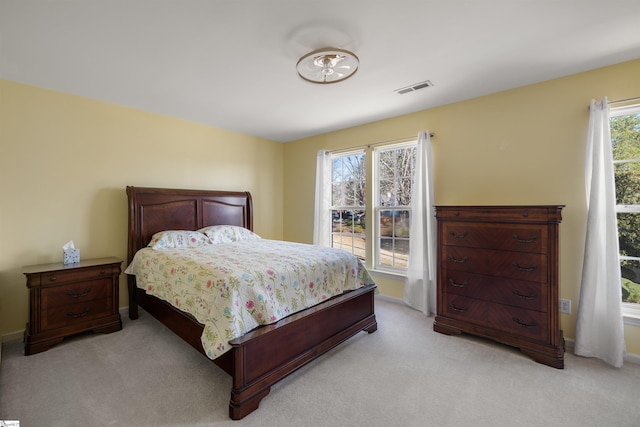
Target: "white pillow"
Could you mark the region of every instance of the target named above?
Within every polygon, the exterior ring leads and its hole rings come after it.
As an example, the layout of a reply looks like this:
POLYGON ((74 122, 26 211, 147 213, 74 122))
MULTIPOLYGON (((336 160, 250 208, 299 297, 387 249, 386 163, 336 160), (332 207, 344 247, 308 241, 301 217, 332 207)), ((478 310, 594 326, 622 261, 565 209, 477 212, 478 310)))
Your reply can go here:
POLYGON ((260 236, 248 229, 243 227, 230 225, 216 225, 203 228, 197 231, 205 234, 208 238, 210 243, 216 244, 221 243, 229 243, 243 240, 260 239, 260 236))
POLYGON ((170 249, 188 247, 197 247, 209 244, 209 238, 200 232, 187 230, 169 230, 165 231, 159 232, 153 235, 148 246, 155 250, 170 249))

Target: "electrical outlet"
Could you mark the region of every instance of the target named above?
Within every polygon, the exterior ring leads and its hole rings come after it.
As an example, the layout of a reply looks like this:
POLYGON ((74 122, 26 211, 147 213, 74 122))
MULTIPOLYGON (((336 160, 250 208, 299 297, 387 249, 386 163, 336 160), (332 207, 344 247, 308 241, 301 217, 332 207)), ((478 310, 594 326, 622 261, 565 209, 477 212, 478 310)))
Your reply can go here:
POLYGON ((571 314, 571 300, 569 299, 560 299, 560 312, 562 313, 571 314))

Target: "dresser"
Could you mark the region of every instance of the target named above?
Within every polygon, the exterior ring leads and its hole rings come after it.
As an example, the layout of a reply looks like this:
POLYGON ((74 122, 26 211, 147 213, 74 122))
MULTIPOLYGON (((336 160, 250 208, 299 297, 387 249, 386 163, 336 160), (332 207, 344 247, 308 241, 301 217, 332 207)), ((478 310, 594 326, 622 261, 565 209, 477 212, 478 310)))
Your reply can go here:
POLYGON ((538 362, 557 368, 564 368, 564 340, 559 325, 558 261, 559 229, 563 205, 547 206, 437 206, 438 249, 437 312, 434 323, 434 330, 449 335, 467 333, 492 339, 518 348, 538 362))
POLYGON ((66 337, 88 331, 108 333, 122 329, 121 317, 118 310, 119 302, 119 279, 122 261, 116 258, 86 259, 78 263, 70 264, 57 263, 36 265, 23 267, 23 272, 26 276, 29 293, 29 320, 25 332, 25 355, 41 352, 60 342, 66 337))

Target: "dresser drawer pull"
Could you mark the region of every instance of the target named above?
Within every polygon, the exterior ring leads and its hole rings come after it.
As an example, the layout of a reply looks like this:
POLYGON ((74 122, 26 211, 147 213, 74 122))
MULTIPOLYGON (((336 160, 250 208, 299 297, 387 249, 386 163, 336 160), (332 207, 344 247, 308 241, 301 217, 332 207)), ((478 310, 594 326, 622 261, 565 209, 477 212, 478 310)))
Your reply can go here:
POLYGON ((524 239, 520 238, 517 234, 515 234, 511 237, 520 243, 531 243, 537 240, 537 235, 533 235, 532 237, 528 239, 524 239))
POLYGON ((468 310, 468 306, 467 308, 462 308, 456 307, 454 303, 450 303, 449 306, 452 310, 460 312, 465 312, 468 310))
POLYGON ((526 271, 528 272, 533 271, 538 267, 534 264, 530 265, 532 266, 526 267, 520 265, 516 262, 514 262, 513 264, 512 262, 512 266, 521 271, 526 271))
POLYGON ((447 258, 453 262, 458 263, 465 263, 468 259, 467 255, 460 259, 453 257, 455 256, 450 256, 447 258))
POLYGON ((49 276, 49 281, 53 282, 57 280, 57 277, 55 276, 51 276, 50 278, 49 276))
POLYGON ((449 235, 452 237, 457 239, 461 239, 465 238, 468 234, 468 232, 464 232, 459 234, 455 233, 457 232, 451 231, 450 230, 449 235))
POLYGON ((79 313, 75 313, 71 312, 67 313, 67 315, 68 317, 77 318, 83 317, 89 314, 90 310, 91 309, 87 308, 86 309, 79 313))
POLYGON ((79 298, 87 295, 91 292, 91 288, 86 288, 82 293, 78 293, 71 291, 67 292, 67 296, 71 297, 72 298, 79 298))
POLYGON ((518 290, 513 290, 513 294, 523 299, 528 300, 529 300, 537 298, 537 296, 536 294, 526 295, 521 294, 518 290))
POLYGON ((459 283, 455 282, 455 280, 451 279, 449 279, 449 283, 453 286, 459 288, 463 288, 467 286, 467 282, 459 283))
POLYGON ((518 318, 514 317, 511 319, 520 326, 526 328, 531 328, 536 327, 539 325, 535 322, 533 322, 529 324, 521 322, 518 318))

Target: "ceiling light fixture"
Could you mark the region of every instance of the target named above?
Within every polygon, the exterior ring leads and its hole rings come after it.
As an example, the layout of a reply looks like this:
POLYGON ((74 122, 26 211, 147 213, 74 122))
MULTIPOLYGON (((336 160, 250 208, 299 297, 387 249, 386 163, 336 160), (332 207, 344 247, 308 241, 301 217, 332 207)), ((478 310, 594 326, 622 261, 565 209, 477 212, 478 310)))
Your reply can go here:
POLYGON ((324 84, 336 83, 344 80, 350 77, 357 71, 359 63, 358 57, 353 53, 344 49, 332 48, 324 48, 310 52, 299 59, 296 66, 297 71, 301 78, 311 83, 324 84))

